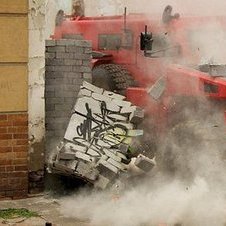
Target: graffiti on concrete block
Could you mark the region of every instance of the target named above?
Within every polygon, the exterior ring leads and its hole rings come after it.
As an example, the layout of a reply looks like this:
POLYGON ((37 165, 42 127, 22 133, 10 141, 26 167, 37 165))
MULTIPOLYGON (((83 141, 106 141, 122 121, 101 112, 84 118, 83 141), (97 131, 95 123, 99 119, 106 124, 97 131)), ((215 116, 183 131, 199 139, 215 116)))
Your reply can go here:
MULTIPOLYGON (((52 162, 49 167, 52 172, 79 177, 94 184, 94 186, 104 189, 112 182, 116 179, 120 172, 127 172, 129 164, 132 158, 130 154, 129 145, 135 137, 143 135, 143 130, 134 129, 135 125, 133 123, 135 118, 143 118, 143 111, 124 99, 126 97, 104 90, 86 82, 84 82, 81 88, 75 105, 72 111, 72 115, 67 128, 63 141, 59 147, 52 162)), ((141 170, 148 168, 151 164, 155 165, 154 161, 148 158, 142 158, 136 166, 142 166, 141 170)))

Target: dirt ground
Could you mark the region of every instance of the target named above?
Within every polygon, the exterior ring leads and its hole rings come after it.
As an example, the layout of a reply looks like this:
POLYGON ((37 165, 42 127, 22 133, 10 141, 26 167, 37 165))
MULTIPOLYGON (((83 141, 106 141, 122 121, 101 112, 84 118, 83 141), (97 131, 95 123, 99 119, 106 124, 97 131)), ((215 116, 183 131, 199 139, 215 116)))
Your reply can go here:
POLYGON ((47 222, 52 223, 52 226, 91 226, 91 224, 87 221, 82 221, 78 219, 63 217, 59 210, 60 206, 60 205, 57 200, 45 195, 37 197, 36 197, 18 200, 14 200, 0 201, 0 209, 17 208, 25 208, 31 211, 33 211, 37 212, 40 216, 41 217, 34 217, 27 219, 19 218, 7 221, 0 219, 0 226, 4 226, 8 225, 15 226, 44 226, 47 222))

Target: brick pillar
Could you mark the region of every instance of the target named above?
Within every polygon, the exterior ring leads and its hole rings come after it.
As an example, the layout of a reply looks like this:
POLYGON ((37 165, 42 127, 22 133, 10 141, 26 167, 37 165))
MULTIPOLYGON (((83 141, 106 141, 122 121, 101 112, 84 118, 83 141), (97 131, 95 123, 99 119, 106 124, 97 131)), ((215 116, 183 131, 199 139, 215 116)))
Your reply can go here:
POLYGON ((91 82, 91 42, 83 40, 61 39, 63 40, 46 40, 46 62, 45 89, 46 129, 46 154, 47 158, 51 150, 56 149, 56 145, 58 145, 60 140, 62 140, 71 115, 71 111, 75 103, 77 95, 81 85, 84 80, 91 82))
POLYGON ((0 199, 5 197, 16 198, 26 197, 28 190, 28 113, 19 113, 11 114, 1 113, 0 116, 0 199))

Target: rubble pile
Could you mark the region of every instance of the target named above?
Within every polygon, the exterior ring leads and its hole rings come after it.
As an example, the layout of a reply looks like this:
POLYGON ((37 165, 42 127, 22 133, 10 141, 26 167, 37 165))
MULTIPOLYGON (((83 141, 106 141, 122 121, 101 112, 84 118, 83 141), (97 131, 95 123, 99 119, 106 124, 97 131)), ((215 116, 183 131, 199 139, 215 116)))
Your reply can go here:
MULTIPOLYGON (((93 184, 98 188, 105 189, 116 181, 120 176, 124 175, 129 176, 130 172, 129 170, 132 158, 134 158, 134 153, 131 152, 130 145, 133 139, 143 135, 143 130, 135 129, 137 124, 143 119, 144 115, 143 110, 126 101, 124 96, 108 91, 104 90, 89 83, 84 82, 80 89, 77 100, 75 105, 65 134, 64 139, 58 147, 53 158, 49 164, 49 172, 78 177, 93 184)), ((155 164, 154 160, 137 153, 133 162, 134 166, 144 173, 151 170, 155 164)))

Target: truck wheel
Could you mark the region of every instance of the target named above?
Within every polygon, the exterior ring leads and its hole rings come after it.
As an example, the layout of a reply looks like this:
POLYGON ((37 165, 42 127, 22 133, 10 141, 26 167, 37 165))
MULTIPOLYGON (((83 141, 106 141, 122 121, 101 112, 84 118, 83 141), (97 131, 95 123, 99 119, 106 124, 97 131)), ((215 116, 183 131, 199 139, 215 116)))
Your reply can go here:
POLYGON ((134 81, 131 75, 123 66, 114 64, 103 64, 97 66, 93 68, 92 75, 93 84, 99 87, 103 88, 107 90, 116 92, 122 94, 124 94, 127 87, 134 86, 134 81))

